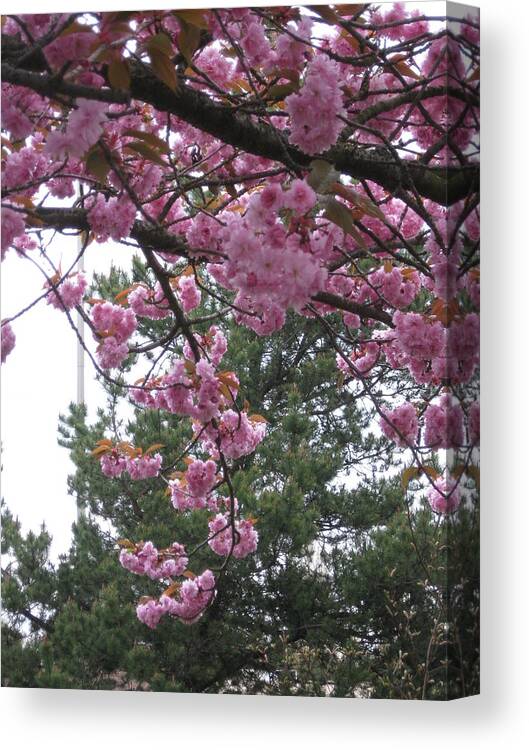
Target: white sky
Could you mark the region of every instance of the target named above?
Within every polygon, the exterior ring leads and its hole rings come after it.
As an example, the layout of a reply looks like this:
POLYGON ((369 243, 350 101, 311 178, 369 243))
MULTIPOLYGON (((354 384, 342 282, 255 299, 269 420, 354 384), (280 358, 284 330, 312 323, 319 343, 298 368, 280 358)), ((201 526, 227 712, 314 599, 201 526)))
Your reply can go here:
MULTIPOLYGON (((73 469, 67 450, 57 444, 58 413, 67 413, 69 403, 76 400, 77 380, 77 340, 64 313, 42 302, 11 324, 16 336, 16 346, 1 368, 2 495, 11 511, 21 520, 24 529, 38 530, 43 520, 54 538, 52 548, 54 556, 68 548, 71 535, 71 526, 76 516, 75 499, 67 494, 66 479, 73 469)), ((33 265, 10 250, 2 264, 1 285, 1 313, 3 318, 12 316, 42 292, 43 277, 33 265)), ((95 243, 89 247, 85 257, 86 272, 89 280, 95 270, 100 272, 109 270, 112 259, 130 257, 134 251, 95 243)), ((92 362, 85 356, 85 398, 89 411, 89 419, 94 417, 97 407, 104 404, 102 390, 96 381, 92 362)), ((60 261, 64 272, 74 260, 77 252, 77 238, 58 237, 54 245, 53 260, 60 261)))

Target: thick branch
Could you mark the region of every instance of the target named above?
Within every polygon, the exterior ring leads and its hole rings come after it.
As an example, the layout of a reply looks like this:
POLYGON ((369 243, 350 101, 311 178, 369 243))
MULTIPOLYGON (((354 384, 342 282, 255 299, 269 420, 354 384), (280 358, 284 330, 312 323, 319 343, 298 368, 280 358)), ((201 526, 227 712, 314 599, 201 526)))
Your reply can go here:
POLYGON ((392 317, 384 311, 370 306, 358 303, 328 292, 320 292, 312 296, 313 301, 325 304, 341 310, 357 314, 362 318, 376 320, 392 327, 392 317))
MULTIPOLYGON (((257 122, 249 116, 228 106, 216 103, 206 94, 183 85, 174 93, 152 73, 149 67, 137 62, 131 64, 131 78, 130 95, 134 98, 152 105, 157 109, 177 116, 194 126, 235 147, 289 166, 308 167, 313 158, 289 144, 280 132, 268 124, 257 122)), ((478 190, 479 166, 445 168, 428 166, 412 160, 406 161, 406 171, 401 167, 386 148, 378 146, 360 146, 356 144, 339 144, 320 156, 333 164, 340 171, 357 179, 372 180, 390 192, 415 187, 419 194, 442 205, 449 205, 466 197, 469 192, 478 190)), ((46 96, 81 96, 87 98, 124 103, 128 96, 110 89, 79 86, 49 75, 30 71, 39 67, 39 61, 31 58, 31 66, 25 61, 23 70, 16 65, 27 49, 26 45, 3 35, 2 62, 2 75, 4 82, 25 86, 46 96)))
MULTIPOLYGON (((140 247, 173 254, 185 258, 189 258, 188 246, 182 238, 162 228, 156 227, 137 220, 132 227, 130 237, 136 241, 140 247)), ((82 231, 89 231, 90 227, 87 217, 87 211, 83 209, 65 208, 39 207, 34 211, 34 215, 43 224, 43 228, 61 230, 70 229, 82 231)))
MULTIPOLYGON (((168 252, 185 258, 189 258, 189 249, 183 239, 164 230, 136 220, 130 235, 143 250, 168 252)), ((85 209, 52 208, 42 207, 35 210, 34 215, 42 222, 43 228, 60 230, 71 229, 87 232, 90 228, 85 209)), ((338 309, 358 314, 361 318, 377 320, 391 327, 393 318, 385 311, 366 305, 360 304, 328 292, 320 292, 312 297, 313 301, 329 305, 338 309)), ((153 258, 149 253, 148 258, 153 258)))

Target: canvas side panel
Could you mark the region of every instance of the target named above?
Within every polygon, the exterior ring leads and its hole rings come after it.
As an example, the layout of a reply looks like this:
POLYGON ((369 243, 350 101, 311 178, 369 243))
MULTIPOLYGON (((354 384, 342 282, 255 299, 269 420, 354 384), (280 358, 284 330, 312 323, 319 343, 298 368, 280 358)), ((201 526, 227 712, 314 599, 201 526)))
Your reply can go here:
POLYGON ((463 444, 447 451, 447 470, 453 484, 454 501, 459 503, 458 510, 447 519, 446 536, 447 587, 446 594, 447 620, 445 624, 446 654, 447 700, 479 694, 479 380, 479 179, 470 183, 465 197, 454 203, 451 197, 451 181, 473 164, 479 163, 479 9, 456 3, 447 3, 446 84, 447 88, 446 105, 447 141, 443 156, 448 172, 446 259, 448 297, 447 308, 447 369, 446 389, 452 400, 453 415, 448 411, 446 430, 451 431, 461 409, 463 413, 462 441, 454 440, 463 444), (453 178, 449 171, 457 167, 453 178))

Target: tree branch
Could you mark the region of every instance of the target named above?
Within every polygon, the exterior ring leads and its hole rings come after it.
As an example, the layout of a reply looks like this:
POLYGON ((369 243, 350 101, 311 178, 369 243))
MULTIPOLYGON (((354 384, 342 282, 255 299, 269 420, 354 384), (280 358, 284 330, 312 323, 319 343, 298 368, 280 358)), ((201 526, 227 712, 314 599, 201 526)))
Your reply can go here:
MULTIPOLYGON (((24 60, 24 70, 17 66, 28 47, 12 37, 2 35, 2 77, 4 82, 27 87, 41 94, 51 97, 62 95, 126 104, 132 97, 178 117, 224 142, 247 152, 284 164, 288 167, 308 168, 313 157, 290 145, 281 132, 270 125, 256 121, 246 114, 215 102, 206 94, 181 84, 175 93, 154 75, 146 64, 131 61, 130 68, 131 79, 130 95, 108 88, 96 88, 74 84, 44 73, 31 72, 39 68, 39 56, 24 60)), ((479 165, 456 167, 431 167, 414 160, 406 160, 406 170, 399 166, 386 148, 379 146, 368 146, 351 143, 336 145, 320 156, 331 163, 340 171, 356 179, 372 180, 391 193, 399 188, 414 189, 423 197, 431 199, 442 205, 450 205, 466 197, 469 192, 478 190, 479 176, 479 165)))

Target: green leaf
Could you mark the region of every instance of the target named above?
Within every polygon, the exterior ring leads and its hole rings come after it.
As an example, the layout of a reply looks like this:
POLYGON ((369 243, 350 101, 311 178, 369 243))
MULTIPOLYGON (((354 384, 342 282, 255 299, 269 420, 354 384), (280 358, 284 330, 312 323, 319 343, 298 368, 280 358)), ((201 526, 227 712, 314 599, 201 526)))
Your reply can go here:
POLYGON ((345 233, 350 235, 362 248, 366 247, 361 233, 356 229, 352 215, 349 209, 343 204, 333 198, 329 198, 326 203, 326 207, 324 213, 324 217, 341 228, 345 233))
POLYGON ((133 549, 135 548, 135 544, 130 540, 126 538, 119 538, 116 543, 120 548, 127 549, 133 549))
POLYGON ((173 53, 173 48, 169 36, 165 33, 161 32, 150 37, 146 43, 146 48, 150 55, 154 51, 158 52, 167 57, 172 57, 173 53))
POLYGON ((418 477, 420 473, 419 467, 412 466, 405 469, 402 473, 401 480, 401 484, 404 490, 407 491, 409 483, 413 479, 418 477))
POLYGON ((306 179, 307 183, 318 193, 323 194, 328 192, 331 184, 340 177, 330 162, 320 159, 316 159, 311 162, 310 166, 311 170, 306 179))
POLYGON ((111 62, 108 67, 108 79, 112 88, 128 91, 130 88, 130 76, 128 64, 125 60, 117 59, 111 62))
POLYGON ((209 24, 206 10, 196 10, 182 10, 174 11, 174 15, 181 21, 200 29, 207 30, 209 29, 209 24))
POLYGON ((71 24, 66 27, 59 35, 60 38, 76 33, 85 33, 91 31, 91 27, 85 24, 81 24, 78 20, 74 20, 71 24))
POLYGON ((154 47, 149 53, 154 74, 171 90, 176 93, 178 87, 177 82, 176 69, 170 57, 154 47))
POLYGON ((88 153, 86 159, 86 169, 97 178, 101 183, 105 183, 108 174, 111 168, 109 163, 100 147, 94 146, 88 153))
POLYGON ((196 26, 188 24, 185 20, 180 20, 181 29, 178 35, 178 46, 187 63, 190 64, 194 53, 199 46, 201 33, 200 29, 196 26))
POLYGON ((291 81, 291 82, 284 84, 276 84, 270 88, 267 94, 267 98, 274 101, 281 101, 287 96, 299 90, 299 83, 291 81))
POLYGON ((166 142, 154 134, 131 128, 124 131, 122 135, 130 136, 140 140, 144 141, 152 147, 165 153, 169 153, 170 149, 166 142))
POLYGON ((123 150, 136 152, 146 159, 163 167, 167 167, 167 162, 164 161, 158 152, 142 141, 134 141, 127 144, 123 150))
POLYGON ((335 194, 341 196, 351 203, 363 213, 379 220, 385 221, 385 217, 380 208, 367 197, 340 183, 335 183, 333 186, 335 194))

